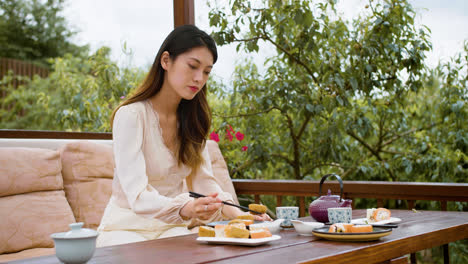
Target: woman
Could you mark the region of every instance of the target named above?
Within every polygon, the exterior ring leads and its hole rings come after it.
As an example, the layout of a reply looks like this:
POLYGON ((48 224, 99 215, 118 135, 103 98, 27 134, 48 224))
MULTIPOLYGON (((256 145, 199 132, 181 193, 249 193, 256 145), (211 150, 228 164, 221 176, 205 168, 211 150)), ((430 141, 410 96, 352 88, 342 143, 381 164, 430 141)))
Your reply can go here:
MULTIPOLYGON (((189 229, 208 222, 234 218, 245 213, 235 207, 222 206, 221 200, 233 202, 232 196, 217 185, 211 170, 211 164, 205 143, 211 123, 210 111, 206 98, 206 83, 213 65, 217 59, 217 52, 214 40, 204 32, 191 25, 178 27, 171 32, 163 43, 147 76, 136 92, 115 110, 111 119, 113 130, 113 144, 115 167, 112 195, 99 226, 98 247, 192 233, 189 229), (186 192, 190 189, 208 196, 194 199, 186 192)), ((256 220, 271 220, 267 215, 256 216, 256 220)))

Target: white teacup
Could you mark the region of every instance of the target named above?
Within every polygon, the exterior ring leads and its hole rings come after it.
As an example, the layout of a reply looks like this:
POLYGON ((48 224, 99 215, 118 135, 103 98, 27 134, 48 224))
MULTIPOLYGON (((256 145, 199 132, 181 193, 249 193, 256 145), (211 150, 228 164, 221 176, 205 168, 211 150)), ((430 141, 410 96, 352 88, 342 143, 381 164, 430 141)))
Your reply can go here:
POLYGON ((284 220, 281 224, 282 227, 291 227, 292 225, 291 220, 299 219, 298 218, 299 214, 299 208, 294 206, 290 207, 276 207, 276 217, 279 219, 284 219, 284 220))
POLYGON ((339 207, 335 208, 328 208, 328 218, 330 223, 351 223, 352 217, 352 208, 350 207, 339 207))

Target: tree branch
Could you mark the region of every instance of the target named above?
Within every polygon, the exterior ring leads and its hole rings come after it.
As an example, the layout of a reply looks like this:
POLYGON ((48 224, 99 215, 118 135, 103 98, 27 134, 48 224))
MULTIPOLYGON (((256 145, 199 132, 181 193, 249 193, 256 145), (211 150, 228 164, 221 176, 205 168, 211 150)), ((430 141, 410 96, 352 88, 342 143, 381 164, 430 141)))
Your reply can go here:
POLYGON ((377 151, 375 150, 368 144, 362 139, 357 136, 354 132, 350 130, 351 131, 347 131, 347 134, 354 138, 355 139, 371 152, 372 154, 378 158, 378 160, 382 161, 382 159, 377 151))
POLYGON ((305 120, 300 129, 298 133, 297 138, 300 138, 305 130, 305 129, 307 126, 307 125, 311 118, 311 117, 310 113, 309 115, 307 115, 305 120))
POLYGON ((319 85, 319 81, 317 79, 313 74, 313 72, 304 62, 300 60, 278 44, 274 41, 264 32, 265 36, 264 34, 263 39, 268 41, 271 43, 280 50, 286 54, 290 58, 297 63, 303 67, 305 67, 304 68, 312 78, 317 86, 320 87, 319 85))
POLYGON ((272 157, 275 157, 280 158, 284 160, 289 164, 292 166, 294 165, 294 162, 287 157, 283 155, 275 153, 271 154, 272 157))
POLYGON ((278 107, 274 106, 269 108, 258 112, 250 113, 241 114, 225 116, 217 114, 218 113, 213 113, 213 115, 222 118, 228 118, 245 117, 252 116, 267 113, 275 109, 281 111, 278 107))
POLYGON ((332 162, 330 163, 324 163, 318 164, 314 166, 313 167, 308 169, 304 174, 304 176, 310 174, 312 174, 314 170, 320 167, 329 166, 338 167, 343 174, 344 170, 344 167, 340 165, 342 164, 332 162))
POLYGON ((234 41, 239 42, 245 42, 261 39, 266 39, 262 36, 256 36, 258 37, 254 37, 245 39, 240 39, 234 38, 234 41))
POLYGON ((418 129, 414 128, 400 134, 397 134, 395 135, 390 139, 386 141, 382 144, 382 147, 390 144, 399 139, 401 139, 400 138, 412 133, 421 131, 432 128, 433 127, 443 123, 443 121, 440 122, 434 123, 433 123, 425 127, 422 127, 418 129))
POLYGON ((233 175, 240 171, 241 171, 262 159, 262 157, 258 157, 254 159, 249 159, 239 166, 233 169, 230 173, 230 175, 233 175))

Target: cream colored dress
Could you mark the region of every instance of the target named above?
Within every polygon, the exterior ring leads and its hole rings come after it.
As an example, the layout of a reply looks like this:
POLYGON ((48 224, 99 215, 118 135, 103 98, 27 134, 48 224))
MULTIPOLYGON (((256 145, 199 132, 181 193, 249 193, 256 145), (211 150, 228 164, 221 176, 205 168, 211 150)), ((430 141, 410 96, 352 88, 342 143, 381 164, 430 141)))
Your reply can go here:
POLYGON ((166 147, 164 143, 157 113, 153 109, 149 101, 143 101, 120 107, 115 116, 113 126, 113 148, 116 167, 115 167, 111 198, 106 208, 99 227, 98 246, 106 246, 179 235, 190 234, 190 229, 204 223, 213 221, 224 220, 220 210, 209 219, 204 221, 197 219, 183 220, 179 213, 182 207, 194 198, 189 197, 187 183, 187 180, 195 192, 206 194, 217 192, 222 200, 234 202, 231 193, 223 192, 213 176, 209 154, 207 148, 203 150, 202 154, 205 161, 197 173, 193 174, 190 168, 184 165, 178 166, 174 154, 166 147))

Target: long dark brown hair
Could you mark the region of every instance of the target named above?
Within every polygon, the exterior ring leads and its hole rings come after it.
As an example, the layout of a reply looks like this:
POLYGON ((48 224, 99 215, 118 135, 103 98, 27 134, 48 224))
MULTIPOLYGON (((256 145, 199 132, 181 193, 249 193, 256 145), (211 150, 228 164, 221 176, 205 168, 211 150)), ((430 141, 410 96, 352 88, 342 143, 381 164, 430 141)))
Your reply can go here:
MULTIPOLYGON (((159 92, 163 84, 165 71, 160 63, 162 54, 166 51, 169 53, 171 59, 175 60, 179 55, 197 47, 206 46, 213 55, 213 63, 217 62, 217 49, 214 40, 205 32, 192 25, 184 25, 176 28, 169 34, 161 46, 158 52, 151 68, 144 80, 134 93, 116 108, 111 117, 111 127, 117 110, 122 106, 145 100, 150 98, 159 92)), ((182 99, 177 109, 178 131, 179 146, 177 155, 179 165, 184 164, 195 170, 197 170, 203 162, 202 153, 211 124, 211 112, 206 99, 206 83, 197 95, 191 100, 182 99)))

